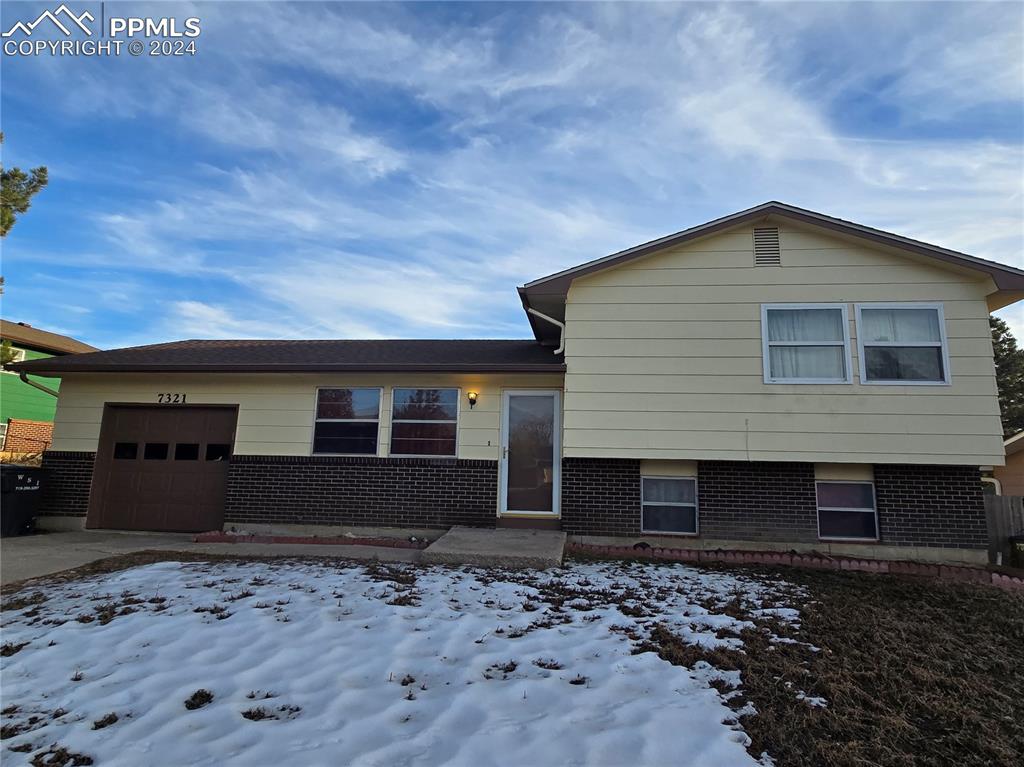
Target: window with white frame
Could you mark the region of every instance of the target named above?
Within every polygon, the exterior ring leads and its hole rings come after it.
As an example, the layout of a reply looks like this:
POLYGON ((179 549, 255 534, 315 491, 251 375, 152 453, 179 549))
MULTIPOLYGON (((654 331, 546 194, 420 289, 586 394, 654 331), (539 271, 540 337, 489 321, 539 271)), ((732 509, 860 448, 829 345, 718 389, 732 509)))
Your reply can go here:
POLYGON ((685 534, 695 535, 698 531, 697 504, 697 480, 693 478, 667 477, 642 477, 642 513, 641 528, 643 532, 685 534))
POLYGON ((948 359, 942 304, 922 304, 905 303, 901 304, 857 304, 857 327, 862 383, 898 383, 941 384, 949 382, 948 359))
POLYGON ((818 481, 817 486, 817 504, 819 537, 825 539, 866 540, 878 540, 877 517, 873 482, 818 481))
POLYGON ((313 454, 339 454, 372 455, 377 454, 381 389, 377 388, 322 388, 317 391, 317 405, 314 429, 313 454))
POLYGON ((762 327, 764 378, 766 383, 850 383, 849 327, 846 304, 775 304, 762 306, 762 327))
POLYGON ((457 425, 459 389, 394 388, 393 395, 390 451, 392 455, 436 456, 457 456, 457 425))

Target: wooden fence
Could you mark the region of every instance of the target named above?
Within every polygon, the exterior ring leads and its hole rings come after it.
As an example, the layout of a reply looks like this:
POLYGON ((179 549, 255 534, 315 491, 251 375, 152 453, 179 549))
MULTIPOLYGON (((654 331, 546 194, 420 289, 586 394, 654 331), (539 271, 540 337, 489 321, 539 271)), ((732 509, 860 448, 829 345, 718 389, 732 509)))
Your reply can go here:
POLYGON ((1011 561, 1009 537, 1016 535, 1024 534, 1024 497, 1018 496, 1005 496, 985 495, 985 505, 989 538, 989 555, 990 563, 996 563, 998 553, 1002 555, 1001 559, 1003 565, 1009 565, 1011 561))

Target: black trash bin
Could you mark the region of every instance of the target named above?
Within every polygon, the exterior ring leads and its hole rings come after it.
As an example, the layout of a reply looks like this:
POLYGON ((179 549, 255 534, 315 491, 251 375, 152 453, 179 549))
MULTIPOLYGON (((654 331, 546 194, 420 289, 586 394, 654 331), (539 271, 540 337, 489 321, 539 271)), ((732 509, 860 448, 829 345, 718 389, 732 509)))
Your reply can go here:
POLYGON ((41 483, 43 472, 42 468, 3 464, 0 467, 0 536, 5 537, 20 535, 31 530, 41 492, 41 483))

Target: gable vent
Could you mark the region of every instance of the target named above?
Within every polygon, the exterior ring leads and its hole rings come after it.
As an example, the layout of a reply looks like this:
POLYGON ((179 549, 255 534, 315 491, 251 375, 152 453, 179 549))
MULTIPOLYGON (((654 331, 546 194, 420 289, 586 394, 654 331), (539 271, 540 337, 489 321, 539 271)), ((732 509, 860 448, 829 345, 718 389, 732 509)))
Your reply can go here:
POLYGON ((781 265, 781 255, 779 229, 775 227, 755 227, 753 231, 754 247, 754 261, 756 266, 781 265))

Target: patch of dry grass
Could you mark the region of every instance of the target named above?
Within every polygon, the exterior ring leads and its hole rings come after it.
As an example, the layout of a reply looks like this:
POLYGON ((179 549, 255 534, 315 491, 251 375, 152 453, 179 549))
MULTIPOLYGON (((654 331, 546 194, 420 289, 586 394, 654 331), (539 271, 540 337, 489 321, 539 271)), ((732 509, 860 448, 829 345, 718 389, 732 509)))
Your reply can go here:
POLYGON ((740 718, 752 741, 749 752, 757 757, 766 750, 780 767, 862 767, 866 765, 905 767, 1019 765, 1024 749, 1024 598, 992 588, 938 581, 867 574, 786 569, 771 573, 806 588, 808 597, 802 606, 798 639, 820 649, 817 653, 804 645, 772 642, 763 628, 775 629, 770 619, 746 615, 759 629, 742 631, 744 651, 703 649, 683 643, 663 626, 655 629, 644 649, 653 649, 670 662, 690 667, 702 659, 722 669, 740 669, 743 692, 727 702, 735 709, 749 699, 758 713, 740 718), (797 697, 797 692, 827 700, 826 707, 812 706, 797 697))
POLYGON ((214 694, 208 690, 202 688, 195 691, 189 698, 184 701, 184 705, 187 710, 196 710, 203 707, 212 702, 214 698, 214 694))

